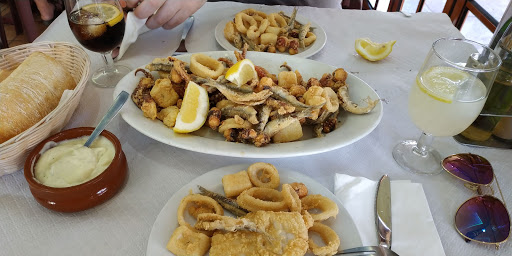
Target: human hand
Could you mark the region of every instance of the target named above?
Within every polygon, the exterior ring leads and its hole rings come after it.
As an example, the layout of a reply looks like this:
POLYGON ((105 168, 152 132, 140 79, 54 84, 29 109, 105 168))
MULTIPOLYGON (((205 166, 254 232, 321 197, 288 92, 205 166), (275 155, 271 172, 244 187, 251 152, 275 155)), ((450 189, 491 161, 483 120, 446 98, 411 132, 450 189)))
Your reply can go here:
POLYGON ((134 8, 133 13, 134 11, 135 16, 141 19, 148 18, 146 22, 146 26, 151 29, 161 27, 165 29, 172 29, 183 22, 200 8, 207 0, 124 0, 126 6, 130 8, 134 8))

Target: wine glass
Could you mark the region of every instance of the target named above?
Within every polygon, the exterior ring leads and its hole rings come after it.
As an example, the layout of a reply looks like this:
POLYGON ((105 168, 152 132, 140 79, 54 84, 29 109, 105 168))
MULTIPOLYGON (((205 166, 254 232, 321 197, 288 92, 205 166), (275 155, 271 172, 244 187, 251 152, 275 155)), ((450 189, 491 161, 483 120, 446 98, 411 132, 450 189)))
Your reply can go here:
POLYGON ((396 145, 393 151, 393 157, 400 166, 409 171, 420 174, 437 174, 442 171, 440 163, 442 159, 440 155, 431 145, 434 136, 453 136, 463 131, 477 118, 483 107, 499 68, 502 62, 500 58, 493 50, 486 46, 470 40, 451 38, 441 38, 434 42, 410 90, 408 107, 410 117, 416 126, 422 130, 422 134, 418 140, 407 140, 396 145))
POLYGON ((118 0, 64 0, 69 25, 75 37, 81 45, 91 51, 98 52, 102 54, 105 65, 93 73, 91 79, 96 86, 103 87, 114 87, 120 79, 130 71, 130 68, 120 65, 114 65, 111 55, 113 49, 120 45, 124 36, 125 26, 124 13, 118 0))

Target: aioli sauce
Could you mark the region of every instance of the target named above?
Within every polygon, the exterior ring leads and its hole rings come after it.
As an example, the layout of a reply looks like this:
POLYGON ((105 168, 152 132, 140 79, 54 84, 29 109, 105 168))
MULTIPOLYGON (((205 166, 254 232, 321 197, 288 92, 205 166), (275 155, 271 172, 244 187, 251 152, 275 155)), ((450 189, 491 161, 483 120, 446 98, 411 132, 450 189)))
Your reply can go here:
POLYGON ((42 150, 42 154, 35 165, 34 172, 35 179, 42 184, 51 187, 61 188, 75 186, 86 182, 94 178, 103 172, 110 164, 114 158, 115 154, 115 148, 112 142, 103 136, 99 136, 92 144, 89 148, 83 145, 88 138, 88 135, 80 138, 62 141, 58 143, 52 142, 48 143, 42 150), (45 151, 44 148, 50 148, 45 151))

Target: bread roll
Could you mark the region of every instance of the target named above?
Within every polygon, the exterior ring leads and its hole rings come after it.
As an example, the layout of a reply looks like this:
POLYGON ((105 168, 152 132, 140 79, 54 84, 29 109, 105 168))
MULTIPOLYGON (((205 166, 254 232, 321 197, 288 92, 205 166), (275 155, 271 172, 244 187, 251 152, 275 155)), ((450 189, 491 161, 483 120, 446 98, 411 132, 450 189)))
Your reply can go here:
POLYGON ((76 83, 70 74, 63 65, 51 57, 41 52, 35 52, 28 57, 4 80, 0 84, 0 144, 21 133, 35 124, 56 108, 65 89, 75 89, 76 83))

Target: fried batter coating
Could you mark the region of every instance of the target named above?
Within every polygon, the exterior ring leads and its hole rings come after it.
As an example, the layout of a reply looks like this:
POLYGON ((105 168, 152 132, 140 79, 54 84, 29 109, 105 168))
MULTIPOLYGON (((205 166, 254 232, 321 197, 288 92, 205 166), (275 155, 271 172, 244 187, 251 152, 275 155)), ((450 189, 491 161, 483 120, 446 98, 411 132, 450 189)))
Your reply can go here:
POLYGON ((307 83, 306 89, 308 89, 313 86, 316 86, 321 87, 321 84, 317 78, 312 77, 310 78, 309 79, 307 83))
POLYGON ((325 244, 325 246, 320 246, 315 243, 312 238, 309 238, 309 249, 316 255, 322 256, 333 255, 337 252, 340 244, 340 240, 338 236, 335 231, 328 226, 319 222, 315 222, 312 227, 309 228, 309 231, 312 232, 317 233, 321 238, 325 244))
POLYGON ((237 173, 225 175, 222 177, 222 181, 224 192, 227 198, 228 197, 233 197, 237 196, 245 190, 249 189, 249 188, 253 187, 253 185, 250 180, 247 171, 244 170, 237 173))
POLYGON ((225 26, 223 31, 224 35, 224 36, 229 42, 233 42, 235 38, 235 35, 237 32, 235 28, 235 25, 233 21, 229 21, 225 26))
POLYGON ((157 104, 160 107, 165 108, 170 106, 175 105, 179 97, 172 87, 171 81, 169 79, 165 78, 163 79, 156 79, 155 84, 151 90, 150 94, 153 99, 157 104))
POLYGON ((298 39, 294 39, 296 38, 289 40, 289 45, 288 52, 290 55, 294 55, 298 53, 299 43, 298 39))
POLYGON ((262 77, 259 81, 258 85, 254 88, 255 93, 256 92, 258 92, 262 91, 265 87, 269 87, 273 86, 273 82, 271 78, 267 77, 262 77))
POLYGON ((178 72, 174 67, 172 70, 171 68, 170 74, 170 78, 172 83, 177 84, 178 84, 182 83, 183 79, 182 78, 178 73, 178 72))
POLYGON ((297 85, 297 77, 295 72, 291 71, 283 71, 278 74, 278 86, 288 89, 293 85, 297 85))
POLYGON ((265 232, 251 232, 247 231, 227 232, 216 232, 212 238, 211 248, 209 252, 211 256, 250 255, 285 255, 289 256, 296 255, 303 255, 307 252, 308 246, 308 236, 307 227, 301 214, 297 212, 273 212, 257 211, 259 212, 249 213, 243 218, 256 224, 258 228, 265 232))
POLYGON ((249 129, 253 126, 252 125, 249 121, 243 119, 237 116, 233 117, 235 118, 229 118, 222 121, 221 124, 218 129, 219 133, 224 134, 225 131, 232 128, 237 129, 249 129))
POLYGON ((179 108, 176 106, 170 106, 166 108, 161 110, 157 115, 157 117, 158 119, 163 121, 164 125, 165 125, 170 128, 174 127, 176 122, 177 117, 179 112, 179 108))
POLYGON ((300 85, 296 84, 298 85, 292 85, 289 89, 290 94, 296 97, 303 96, 306 91, 306 88, 304 86, 300 85))
POLYGON ((333 72, 332 76, 334 81, 337 82, 345 82, 348 76, 347 72, 342 68, 338 68, 333 72))
POLYGON ((279 36, 276 41, 276 49, 280 52, 285 52, 287 48, 288 50, 289 45, 289 41, 287 37, 281 36, 279 36))
POLYGON ((291 183, 290 186, 295 190, 299 197, 299 198, 303 198, 303 197, 307 196, 308 192, 308 190, 304 183, 293 182, 295 183, 291 183))
POLYGON ((299 120, 294 120, 292 123, 278 132, 272 137, 272 141, 275 143, 282 143, 294 141, 298 140, 303 137, 303 133, 301 124, 300 124, 299 120))
POLYGON ((333 76, 331 74, 325 73, 319 81, 322 87, 334 87, 335 82, 333 80, 333 76))
POLYGON ((210 247, 210 237, 201 233, 193 231, 185 226, 180 226, 175 229, 166 247, 169 251, 178 256, 200 256, 205 255, 208 251, 210 247))
POLYGON ((207 124, 211 129, 216 130, 219 126, 221 122, 221 110, 215 107, 213 107, 209 110, 207 118, 207 124))
POLYGON ((270 33, 262 33, 260 37, 260 43, 266 45, 272 45, 274 46, 276 44, 278 36, 276 34, 270 33))
POLYGON ((141 108, 142 111, 144 116, 149 118, 152 120, 154 120, 157 116, 157 112, 158 112, 156 103, 155 102, 150 96, 145 95, 143 101, 141 108))

